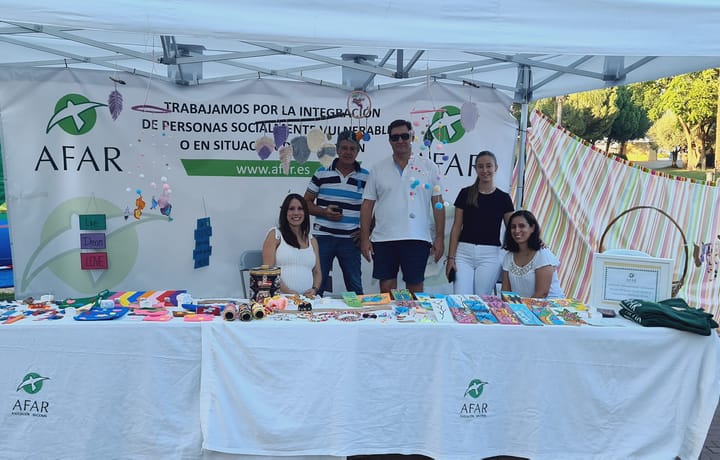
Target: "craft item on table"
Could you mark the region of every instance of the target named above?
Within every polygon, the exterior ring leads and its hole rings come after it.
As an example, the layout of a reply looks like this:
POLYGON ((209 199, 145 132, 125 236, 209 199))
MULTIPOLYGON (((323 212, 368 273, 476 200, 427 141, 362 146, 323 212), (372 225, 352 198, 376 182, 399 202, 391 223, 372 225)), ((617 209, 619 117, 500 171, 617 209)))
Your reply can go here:
POLYGON ((334 316, 337 321, 346 322, 352 322, 359 321, 363 318, 359 313, 348 311, 344 311, 338 312, 334 316))
POLYGON ((227 304, 226 304, 223 310, 222 315, 223 319, 227 321, 233 321, 237 318, 238 312, 237 305, 233 303, 229 303, 227 304))
POLYGON ((114 300, 115 303, 124 306, 128 306, 134 303, 139 303, 144 299, 154 306, 159 303, 163 306, 178 306, 177 296, 186 292, 186 290, 151 290, 149 291, 120 291, 108 296, 107 298, 114 300))
POLYGON ((107 290, 103 290, 96 295, 96 296, 80 298, 68 298, 56 303, 58 308, 63 309, 69 307, 74 307, 77 311, 90 308, 99 305, 99 300, 111 298, 114 294, 107 290))
POLYGON ((178 318, 186 316, 189 313, 185 311, 174 310, 172 313, 173 317, 177 317, 178 318))
POLYGON ((301 303, 306 301, 315 299, 315 295, 307 295, 297 294, 297 293, 290 296, 289 299, 291 301, 296 305, 298 305, 301 303))
POLYGON ((297 304, 298 311, 312 311, 312 304, 309 302, 304 301, 297 304))
POLYGON ((595 309, 599 312, 603 318, 612 318, 616 317, 616 311, 612 309, 608 308, 601 308, 599 307, 595 309))
POLYGON ((525 304, 531 311, 535 308, 544 307, 552 307, 552 302, 548 299, 543 298, 521 297, 521 303, 525 304))
POLYGON ((363 305, 377 305, 390 304, 391 302, 390 293, 379 293, 377 294, 367 294, 358 296, 360 299, 363 305))
POLYGON ((2 322, 2 324, 11 324, 21 320, 25 318, 27 316, 24 314, 20 313, 9 317, 2 322))
POLYGON ((476 324, 478 321, 476 317, 463 303, 464 299, 462 295, 447 295, 445 298, 449 309, 452 316, 457 323, 464 324, 476 324))
POLYGON ((509 303, 522 303, 522 299, 520 295, 517 293, 513 291, 501 291, 501 300, 506 302, 509 303))
POLYGON ((478 295, 478 298, 465 298, 463 301, 463 305, 467 307, 475 316, 479 323, 486 324, 494 324, 498 322, 497 318, 493 315, 488 306, 478 295))
POLYGON ((589 311, 589 307, 581 301, 576 299, 568 298, 559 298, 557 299, 551 299, 550 301, 551 307, 565 308, 569 308, 574 309, 577 311, 589 311))
POLYGON ((169 313, 167 310, 164 314, 160 315, 148 315, 143 318, 143 321, 154 322, 165 322, 170 320, 174 317, 173 316, 170 311, 169 313))
POLYGON ((514 313, 507 303, 503 302, 501 303, 491 303, 487 306, 489 306, 490 310, 497 319, 500 324, 517 325, 523 324, 514 313))
POLYGON ((555 309, 556 315, 564 321, 568 325, 581 325, 586 323, 579 315, 577 311, 572 311, 566 308, 560 309, 555 309))
POLYGON ((658 302, 646 301, 638 299, 625 299, 620 302, 621 307, 619 314, 623 317, 643 326, 652 327, 667 327, 707 336, 711 335, 713 330, 718 329, 718 324, 713 318, 712 314, 708 313, 701 309, 691 307, 681 298, 671 298, 658 302))
POLYGON ((249 270, 249 283, 252 294, 250 300, 254 301, 261 302, 266 298, 273 298, 279 290, 280 286, 280 282, 281 268, 264 265, 249 270))
POLYGON ((51 320, 56 320, 63 319, 64 315, 59 313, 57 310, 53 309, 43 312, 35 318, 33 319, 34 321, 51 320))
POLYGON ((454 323, 455 321, 444 297, 439 297, 437 298, 433 298, 429 301, 432 305, 432 311, 435 318, 437 322, 446 323, 454 323))
POLYGON ((537 318, 545 324, 550 325, 563 325, 564 321, 556 315, 554 311, 550 307, 544 306, 530 308, 537 318))
POLYGON ((251 307, 252 314, 253 318, 257 319, 261 319, 265 317, 266 313, 266 309, 263 305, 258 303, 254 303, 251 307))
POLYGON ((534 314, 532 312, 525 304, 521 303, 507 303, 509 307, 521 322, 526 325, 537 325, 542 326, 543 322, 534 314))
POLYGON ((251 306, 245 303, 241 303, 238 307, 238 318, 239 320, 244 322, 251 321, 253 317, 252 312, 251 306))
POLYGON ((342 294, 343 302, 350 307, 362 307, 362 302, 361 300, 355 292, 343 292, 342 294))
POLYGON ((264 305, 272 311, 277 311, 286 309, 288 303, 288 299, 283 296, 278 295, 268 298, 264 298, 264 305))
POLYGON ((414 293, 415 299, 417 299, 422 305, 425 301, 426 302, 431 305, 432 296, 426 293, 422 292, 416 292, 414 293))
POLYGON ((116 307, 109 309, 105 309, 98 307, 93 307, 74 316, 74 320, 83 321, 114 320, 126 315, 130 309, 126 307, 116 307))
POLYGON ((20 312, 16 307, 7 307, 1 312, 0 313, 0 321, 4 321, 15 315, 20 314, 22 314, 21 310, 20 312))
POLYGON ((411 293, 408 289, 391 289, 391 293, 392 297, 396 302, 399 301, 408 301, 413 300, 413 297, 411 293))
POLYGON ((201 314, 188 314, 183 317, 183 321, 188 322, 204 322, 213 321, 214 317, 213 315, 201 314))
POLYGON ((198 305, 196 311, 196 313, 201 314, 209 314, 215 316, 220 316, 222 312, 222 308, 218 305, 198 305))
MULTIPOLYGON (((161 316, 166 314, 167 310, 163 307, 164 308, 130 308, 132 315, 141 316, 161 316)), ((123 308, 128 308, 130 307, 120 307, 123 308)))

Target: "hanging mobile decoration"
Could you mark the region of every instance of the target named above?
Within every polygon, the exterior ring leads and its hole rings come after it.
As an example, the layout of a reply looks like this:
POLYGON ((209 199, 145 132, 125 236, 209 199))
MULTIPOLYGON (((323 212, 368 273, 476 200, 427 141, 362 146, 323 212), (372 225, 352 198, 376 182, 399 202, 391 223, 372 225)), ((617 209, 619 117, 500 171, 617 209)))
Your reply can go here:
MULTIPOLYGON (((461 124, 466 131, 468 132, 472 131, 475 127, 479 118, 479 113, 478 109, 476 105, 472 100, 472 87, 470 91, 470 96, 468 101, 462 104, 460 114, 461 120, 461 124)), ((469 86, 474 87, 476 85, 469 84, 469 86)), ((475 69, 471 69, 471 73, 475 69)))
POLYGON ((273 151, 275 147, 275 143, 274 139, 267 136, 263 136, 256 140, 255 149, 260 159, 264 160, 268 158, 273 151))
POLYGON ((209 261, 212 251, 212 247, 210 244, 210 238, 212 235, 212 229, 210 219, 207 215, 204 196, 203 199, 203 209, 204 207, 206 217, 198 218, 196 228, 194 232, 195 248, 193 251, 194 267, 196 269, 207 266, 209 265, 209 261))
POLYGON ((117 89, 117 84, 124 84, 126 83, 122 80, 109 77, 115 84, 115 88, 108 97, 108 108, 110 112, 112 119, 116 120, 120 114, 123 108, 123 98, 121 93, 117 89))
POLYGON ((348 95, 347 102, 347 110, 352 119, 360 120, 365 118, 365 130, 360 126, 360 122, 358 120, 358 130, 356 134, 356 139, 359 143, 361 141, 368 142, 371 138, 368 128, 368 120, 372 113, 372 102, 370 97, 366 92, 359 90, 354 90, 348 95))

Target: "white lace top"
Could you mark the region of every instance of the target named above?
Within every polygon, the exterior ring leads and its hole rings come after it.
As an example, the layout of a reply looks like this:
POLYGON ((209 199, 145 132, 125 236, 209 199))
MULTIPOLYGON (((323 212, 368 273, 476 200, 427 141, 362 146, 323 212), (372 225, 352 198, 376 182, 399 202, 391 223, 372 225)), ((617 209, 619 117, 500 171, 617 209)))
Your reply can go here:
MULTIPOLYGON (((291 246, 285 242, 279 229, 273 228, 276 239, 280 240, 280 243, 276 250, 276 264, 281 270, 280 276, 286 287, 291 290, 301 294, 313 287, 313 274, 312 270, 315 265, 315 254, 311 243, 307 248, 299 249, 291 246)), ((310 235, 309 239, 313 239, 312 235, 310 235)))
MULTIPOLYGON (((517 293, 522 297, 532 297, 535 291, 535 270, 546 266, 551 265, 557 269, 560 263, 556 256, 547 247, 537 251, 530 263, 523 266, 519 266, 515 263, 512 252, 507 251, 504 256, 502 266, 503 271, 507 271, 510 282, 511 290, 517 293)), ((547 298, 564 298, 565 295, 560 285, 556 270, 554 270, 548 295, 547 298)))

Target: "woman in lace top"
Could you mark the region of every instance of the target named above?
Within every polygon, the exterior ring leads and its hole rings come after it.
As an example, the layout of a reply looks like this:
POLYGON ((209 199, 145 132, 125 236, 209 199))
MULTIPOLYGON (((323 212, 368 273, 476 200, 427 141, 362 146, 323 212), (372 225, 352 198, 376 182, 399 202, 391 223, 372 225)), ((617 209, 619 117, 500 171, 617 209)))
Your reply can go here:
POLYGON ((540 227, 535 216, 528 210, 519 210, 512 214, 506 229, 503 248, 507 250, 502 263, 502 289, 506 291, 513 291, 522 297, 543 298, 565 298, 556 272, 560 262, 555 255, 545 246, 540 237, 540 227))

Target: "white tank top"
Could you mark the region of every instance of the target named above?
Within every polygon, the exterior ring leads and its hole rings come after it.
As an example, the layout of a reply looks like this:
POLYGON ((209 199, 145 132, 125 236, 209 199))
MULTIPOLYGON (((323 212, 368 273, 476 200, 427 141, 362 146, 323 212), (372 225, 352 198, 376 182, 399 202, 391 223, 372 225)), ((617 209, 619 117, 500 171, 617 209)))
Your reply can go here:
MULTIPOLYGON (((280 243, 276 250, 276 265, 281 268, 281 272, 280 276, 287 288, 301 294, 313 287, 313 275, 312 271, 315 264, 315 254, 311 243, 307 248, 299 249, 291 246, 285 242, 279 229, 273 227, 276 239, 280 240, 280 243)), ((312 234, 308 238, 313 239, 312 234)))

